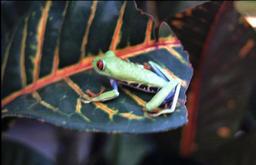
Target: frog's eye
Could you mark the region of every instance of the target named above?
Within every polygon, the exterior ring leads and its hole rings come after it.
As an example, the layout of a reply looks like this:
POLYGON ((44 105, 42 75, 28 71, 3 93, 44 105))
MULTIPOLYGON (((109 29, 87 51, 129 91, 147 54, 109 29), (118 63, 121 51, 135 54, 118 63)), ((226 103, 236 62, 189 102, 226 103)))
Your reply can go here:
POLYGON ((97 64, 97 68, 100 70, 103 70, 104 68, 104 62, 102 60, 98 60, 96 66, 97 64))

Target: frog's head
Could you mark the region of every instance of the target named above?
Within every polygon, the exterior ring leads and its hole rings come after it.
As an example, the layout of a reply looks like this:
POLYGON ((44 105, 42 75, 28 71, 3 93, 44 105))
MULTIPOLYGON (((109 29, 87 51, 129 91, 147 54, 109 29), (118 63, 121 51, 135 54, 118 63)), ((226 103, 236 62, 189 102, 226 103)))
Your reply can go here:
POLYGON ((93 61, 93 67, 95 71, 101 75, 102 75, 106 76, 111 77, 113 76, 112 71, 113 67, 112 69, 112 64, 116 62, 114 61, 117 60, 115 53, 112 51, 107 51, 104 56, 100 57, 95 57, 95 59, 93 61))

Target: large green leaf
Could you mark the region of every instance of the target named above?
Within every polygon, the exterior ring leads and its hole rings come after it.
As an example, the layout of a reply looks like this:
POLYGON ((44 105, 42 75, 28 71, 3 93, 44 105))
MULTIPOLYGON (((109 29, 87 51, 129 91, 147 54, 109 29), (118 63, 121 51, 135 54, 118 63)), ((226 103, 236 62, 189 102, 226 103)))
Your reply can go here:
MULTIPOLYGON (((135 135, 115 134, 117 135, 113 135, 109 136, 104 149, 104 156, 108 164, 125 165, 138 165, 146 155, 150 153, 153 149, 153 144, 149 142, 151 141, 145 137, 143 136, 145 135, 135 135)), ((98 162, 100 163, 101 162, 98 158, 98 162)))
POLYGON ((256 2, 254 1, 238 1, 234 3, 236 10, 245 17, 246 21, 254 28, 255 31, 256 29, 255 19, 256 15, 256 10, 255 12, 256 2))
POLYGON ((153 132, 173 129, 183 125, 187 122, 187 111, 185 105, 186 99, 185 92, 188 87, 192 74, 192 68, 188 60, 188 56, 179 41, 163 23, 160 28, 159 39, 154 38, 154 23, 151 17, 136 9, 134 2, 96 1, 87 1, 83 2, 36 2, 32 4, 29 13, 20 22, 12 40, 8 42, 2 64, 2 75, 1 79, 3 92, 1 93, 2 99, 2 116, 7 117, 11 116, 32 118, 48 122, 63 127, 89 131, 120 132, 153 132), (119 57, 126 58, 137 63, 142 63, 152 60, 168 68, 174 77, 181 80, 183 86, 179 98, 179 105, 173 114, 154 118, 147 117, 142 110, 143 106, 153 95, 123 88, 119 88, 121 92, 119 98, 108 102, 79 105, 77 99, 88 89, 97 92, 103 86, 108 90, 110 86, 107 78, 97 75, 90 64, 95 56, 103 55, 109 49, 115 51, 119 57))
POLYGON ((235 2, 235 7, 239 12, 245 16, 256 16, 256 10, 255 12, 256 3, 252 1, 250 2, 251 1, 247 1, 245 2, 241 1, 239 2, 235 2))

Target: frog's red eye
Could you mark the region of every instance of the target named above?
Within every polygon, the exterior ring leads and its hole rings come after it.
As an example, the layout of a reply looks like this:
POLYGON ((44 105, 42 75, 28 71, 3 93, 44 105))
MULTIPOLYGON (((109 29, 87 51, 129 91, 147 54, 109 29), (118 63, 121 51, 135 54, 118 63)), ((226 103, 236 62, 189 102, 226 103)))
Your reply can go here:
POLYGON ((97 63, 97 67, 99 70, 103 70, 104 68, 104 62, 102 60, 98 60, 97 63))

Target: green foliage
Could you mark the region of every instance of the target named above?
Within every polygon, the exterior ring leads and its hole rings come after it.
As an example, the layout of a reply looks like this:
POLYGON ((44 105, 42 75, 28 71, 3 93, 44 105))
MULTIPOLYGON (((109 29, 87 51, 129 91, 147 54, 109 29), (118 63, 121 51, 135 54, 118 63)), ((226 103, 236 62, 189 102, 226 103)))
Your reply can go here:
POLYGON ((27 164, 32 165, 52 165, 55 163, 54 162, 43 156, 42 155, 42 154, 36 151, 30 147, 26 145, 19 142, 13 141, 14 140, 9 140, 5 138, 3 138, 1 142, 2 146, 1 147, 1 163, 5 165, 23 165, 27 164))
MULTIPOLYGON (((70 75, 69 78, 52 83, 37 90, 43 100, 36 102, 31 93, 19 97, 3 108, 2 114, 6 116, 30 117, 65 127, 81 130, 111 132, 157 132, 179 127, 179 129, 155 134, 134 135, 118 134, 102 134, 92 133, 91 151, 88 157, 84 157, 87 163, 96 164, 122 164, 126 163, 141 164, 187 164, 255 164, 255 158, 254 154, 256 141, 255 132, 256 125, 255 114, 255 76, 256 65, 255 61, 256 49, 255 33, 236 10, 236 3, 230 2, 209 2, 191 9, 186 10, 171 17, 163 15, 160 19, 168 20, 170 26, 189 53, 189 57, 194 69, 192 84, 188 90, 189 100, 187 105, 189 112, 179 107, 177 112, 169 116, 164 116, 150 120, 146 119, 142 111, 142 107, 136 99, 132 99, 127 91, 147 102, 152 95, 133 90, 121 89, 121 98, 105 104, 112 109, 119 110, 117 114, 113 116, 113 120, 109 120, 109 113, 105 112, 93 105, 83 105, 82 113, 75 112, 76 99, 80 96, 67 83, 74 82, 84 91, 89 89, 97 93, 102 86, 111 89, 108 80, 95 74, 91 69, 70 75), (132 112, 138 116, 143 116, 138 120, 128 120, 120 115, 125 112, 132 112), (46 102, 57 107, 58 111, 52 113, 44 106, 46 102), (182 130, 180 126, 185 123, 188 115, 188 122, 182 130), (83 114, 92 121, 87 123, 87 118, 83 114)), ((63 23, 63 28, 56 26, 55 37, 51 42, 55 43, 58 39, 58 32, 66 35, 61 35, 66 44, 60 44, 60 54, 65 54, 58 69, 58 71, 68 66, 74 66, 81 52, 81 44, 86 25, 86 20, 72 20, 73 16, 79 17, 78 11, 87 11, 82 16, 88 18, 89 5, 85 3, 78 5, 73 1, 67 9, 69 17, 58 14, 60 19, 52 18, 56 20, 68 20, 75 23, 63 23), (76 7, 83 5, 83 10, 76 7), (82 35, 76 35, 76 31, 82 35), (72 30, 68 30, 70 25, 72 30)), ((126 13, 121 41, 117 48, 123 54, 125 49, 143 43, 148 17, 135 10, 134 5, 129 4, 133 12, 126 13)), ((179 59, 171 56, 167 50, 155 49, 147 52, 142 51, 136 55, 132 54, 129 59, 134 62, 142 63, 151 60, 166 66, 179 77, 189 83, 191 76, 191 68, 179 64, 179 59)), ((106 18, 111 12, 116 13, 115 19, 108 26, 104 27, 107 32, 103 31, 101 26, 97 26, 93 34, 99 41, 92 39, 92 45, 97 45, 97 49, 90 46, 85 50, 84 58, 101 54, 109 48, 113 34, 113 30, 109 37, 104 38, 110 28, 114 29, 119 16, 121 2, 110 2, 112 7, 109 13, 100 15, 106 18), (102 43, 107 38, 109 42, 105 49, 101 49, 102 43)), ((160 30, 160 40, 166 40, 169 35, 165 28, 160 30)), ((187 56, 179 44, 178 51, 184 61, 188 61, 187 56)), ((39 77, 48 75, 49 69, 47 63, 39 77)), ((180 98, 185 104, 185 96, 186 88, 183 88, 180 98)), ((15 80, 4 84, 5 87, 17 84, 15 80)), ((156 10, 170 9, 175 7, 166 5, 156 10)), ((5 93, 2 97, 14 92, 4 87, 5 93)), ((154 31, 150 31, 151 39, 155 39, 154 31)), ((50 55, 53 55, 54 49, 47 49, 50 55)), ((19 45, 21 38, 17 40, 15 46, 19 45)), ((67 143, 61 142, 60 147, 67 143)), ((14 73, 19 69, 15 68, 14 73)), ((74 136, 72 132, 69 136, 74 136)))

